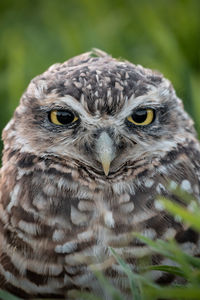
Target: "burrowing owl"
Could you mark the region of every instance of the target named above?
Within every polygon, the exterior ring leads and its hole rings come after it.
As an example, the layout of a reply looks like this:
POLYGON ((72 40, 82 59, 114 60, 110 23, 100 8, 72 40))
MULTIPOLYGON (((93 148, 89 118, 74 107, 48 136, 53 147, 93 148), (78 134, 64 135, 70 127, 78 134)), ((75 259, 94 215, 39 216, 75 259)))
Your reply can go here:
MULTIPOLYGON (((91 269, 102 270, 107 278, 123 292, 128 292, 128 284, 126 279, 110 253, 109 245, 135 270, 138 258, 146 255, 151 252, 145 245, 133 238, 132 232, 136 231, 153 238, 175 237, 178 242, 184 245, 192 245, 194 255, 198 252, 197 242, 198 235, 167 214, 164 210, 160 211, 155 204, 156 194, 167 194, 167 185, 170 180, 198 197, 199 193, 200 148, 194 130, 192 121, 185 111, 170 82, 158 73, 126 61, 118 61, 102 51, 97 50, 73 58, 61 64, 55 64, 42 74, 33 79, 21 99, 12 119, 3 131, 4 148, 3 165, 1 170, 0 231, 0 279, 1 287, 23 297, 40 296, 67 298, 71 290, 91 290, 97 293, 104 293, 104 299, 109 298, 99 285, 91 269)), ((159 274, 155 280, 169 282, 174 278, 159 274)), ((154 263, 161 263, 163 258, 154 256, 154 263)))

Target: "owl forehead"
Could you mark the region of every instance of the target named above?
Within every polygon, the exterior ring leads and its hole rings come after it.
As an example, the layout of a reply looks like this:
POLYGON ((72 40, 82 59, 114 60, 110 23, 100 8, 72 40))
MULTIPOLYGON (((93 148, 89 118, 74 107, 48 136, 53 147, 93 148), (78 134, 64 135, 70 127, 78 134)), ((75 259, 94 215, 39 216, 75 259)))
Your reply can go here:
POLYGON ((144 69, 143 67, 134 65, 128 62, 121 62, 109 57, 91 57, 87 60, 81 61, 74 66, 67 62, 53 66, 43 74, 36 78, 35 83, 37 89, 41 91, 41 84, 44 98, 48 97, 49 98, 53 95, 59 99, 68 95, 70 95, 82 104, 86 110, 92 114, 99 113, 106 113, 112 115, 121 109, 126 101, 133 96, 136 98, 148 93, 152 89, 154 89, 162 83, 163 77, 148 69, 144 69))

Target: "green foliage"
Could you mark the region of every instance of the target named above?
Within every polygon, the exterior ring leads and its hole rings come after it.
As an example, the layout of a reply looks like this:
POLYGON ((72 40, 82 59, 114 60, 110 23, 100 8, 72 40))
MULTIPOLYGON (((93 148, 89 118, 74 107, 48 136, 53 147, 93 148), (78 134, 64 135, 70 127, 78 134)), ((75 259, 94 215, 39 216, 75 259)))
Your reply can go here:
POLYGON ((12 295, 9 293, 5 291, 0 290, 0 299, 3 300, 19 300, 21 299, 17 297, 13 295, 12 295))

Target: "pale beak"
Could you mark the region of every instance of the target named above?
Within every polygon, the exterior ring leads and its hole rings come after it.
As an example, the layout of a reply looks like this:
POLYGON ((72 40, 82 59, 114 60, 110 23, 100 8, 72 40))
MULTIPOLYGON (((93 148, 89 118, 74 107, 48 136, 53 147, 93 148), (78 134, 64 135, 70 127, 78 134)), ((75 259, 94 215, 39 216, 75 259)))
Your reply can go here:
POLYGON ((115 156, 115 148, 113 142, 113 141, 110 137, 107 132, 103 131, 100 135, 96 143, 96 147, 97 159, 101 162, 105 175, 108 176, 110 168, 110 165, 115 156))

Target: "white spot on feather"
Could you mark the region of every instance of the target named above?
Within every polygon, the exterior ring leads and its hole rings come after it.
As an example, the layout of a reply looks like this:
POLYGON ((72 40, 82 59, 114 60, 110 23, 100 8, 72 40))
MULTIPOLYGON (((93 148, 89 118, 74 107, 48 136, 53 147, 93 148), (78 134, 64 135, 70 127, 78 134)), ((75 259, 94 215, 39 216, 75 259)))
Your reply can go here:
POLYGON ((163 211, 164 210, 164 206, 160 201, 156 200, 155 199, 154 206, 158 211, 163 211))
POLYGON ((58 253, 72 253, 75 249, 76 251, 77 246, 77 242, 75 241, 69 241, 62 245, 57 245, 55 248, 55 252, 58 253))
POLYGON ((64 231, 62 230, 56 229, 56 231, 55 229, 52 237, 53 241, 57 242, 58 241, 62 241, 64 239, 65 235, 64 231))
POLYGON ((0 204, 0 218, 4 223, 8 223, 8 215, 6 211, 4 209, 2 204, 0 204))
POLYGON ((182 181, 180 187, 185 191, 189 193, 192 193, 192 190, 191 183, 187 180, 186 179, 182 181))
POLYGON ((88 231, 81 232, 81 233, 77 235, 77 238, 81 240, 89 240, 93 238, 94 232, 92 230, 88 230, 88 231))
POLYGON ((155 230, 151 228, 147 228, 149 229, 144 229, 141 233, 142 235, 148 238, 153 239, 157 236, 155 235, 157 235, 155 230))
POLYGON ((144 182, 145 187, 150 188, 153 186, 154 182, 152 179, 146 179, 145 184, 144 182))
POLYGON ((127 202, 129 203, 125 203, 120 206, 120 210, 124 213, 129 213, 133 211, 134 209, 134 203, 132 202, 127 202))
POLYGON ((124 194, 120 196, 119 201, 120 204, 123 203, 129 202, 130 198, 130 195, 128 194, 124 194))
POLYGON ((174 237, 176 234, 177 233, 175 229, 171 227, 172 228, 168 228, 164 233, 162 236, 162 240, 163 238, 165 240, 174 238, 174 237))
POLYGON ((10 201, 8 206, 7 207, 7 211, 10 212, 11 212, 11 210, 13 206, 17 206, 18 201, 18 197, 20 190, 20 185, 18 184, 16 185, 15 186, 13 190, 10 194, 10 201))
POLYGON ((110 87, 107 91, 107 98, 110 98, 111 94, 111 91, 110 87))
POLYGON ((128 182, 120 181, 116 183, 113 183, 112 187, 113 187, 114 192, 120 195, 126 193, 133 195, 135 194, 135 190, 132 182, 128 182))
POLYGON ((78 209, 81 211, 91 211, 95 210, 95 206, 94 203, 90 202, 92 201, 81 200, 78 204, 78 209))
POLYGON ((88 218, 87 219, 87 215, 83 213, 78 210, 73 206, 71 206, 71 220, 73 224, 77 225, 81 225, 86 222, 88 218))
POLYGON ((135 224, 144 222, 144 221, 148 220, 157 215, 157 212, 151 211, 143 211, 145 212, 141 212, 135 215, 133 213, 132 224, 134 224, 135 226, 135 224))
POLYGON ((173 181, 170 181, 170 183, 169 187, 171 190, 175 190, 177 187, 177 183, 173 181))
POLYGON ((123 91, 123 87, 117 82, 115 82, 115 88, 121 91, 123 91))
MULTIPOLYGON (((7 124, 5 128, 4 127, 4 131, 5 131, 9 130, 14 123, 14 119, 11 119, 7 124)), ((15 131, 11 131, 14 132, 16 135, 16 132, 15 131)))
POLYGON ((104 214, 104 218, 105 226, 106 224, 109 228, 113 228, 115 225, 114 219, 111 211, 106 211, 104 214))
POLYGON ((31 235, 37 235, 37 234, 40 230, 40 229, 39 225, 29 222, 23 221, 25 220, 20 220, 18 224, 18 227, 23 231, 31 235))
POLYGON ((34 95, 35 97, 39 99, 42 98, 43 95, 45 90, 46 90, 47 86, 47 84, 46 80, 38 80, 37 85, 33 82, 30 83, 27 91, 29 95, 33 96, 34 95))

